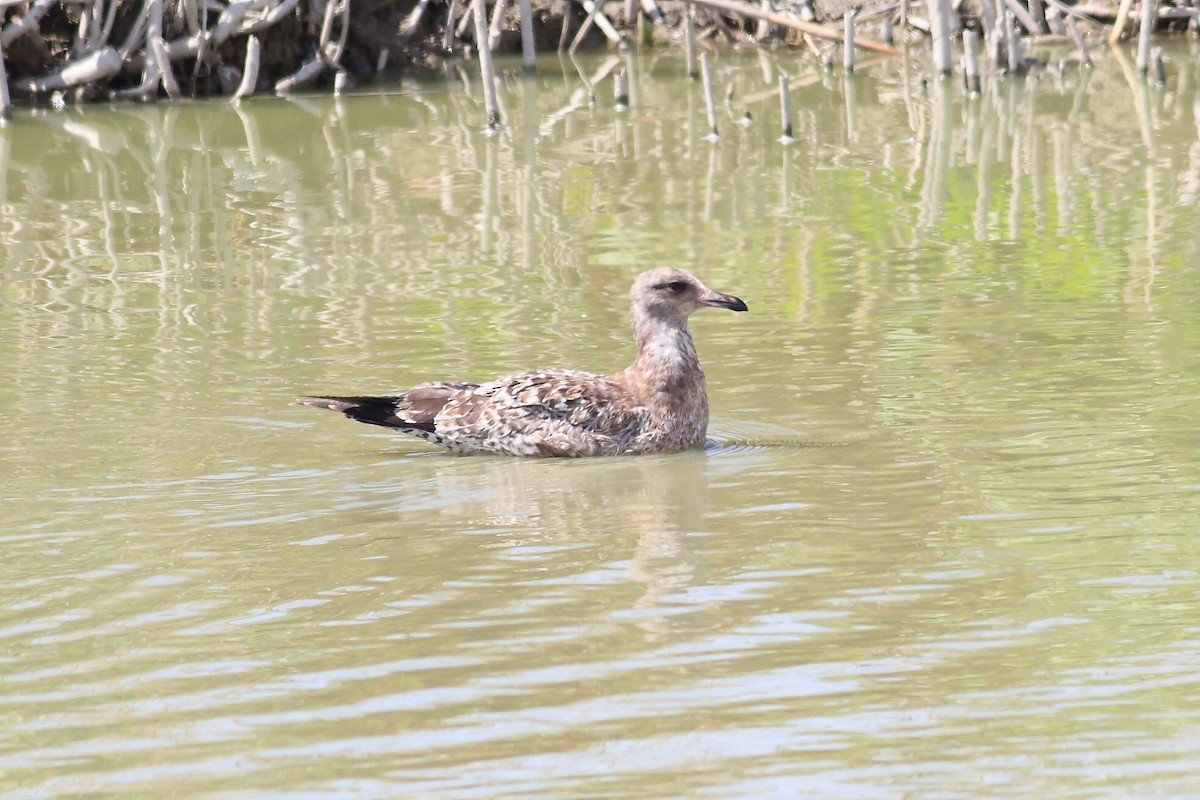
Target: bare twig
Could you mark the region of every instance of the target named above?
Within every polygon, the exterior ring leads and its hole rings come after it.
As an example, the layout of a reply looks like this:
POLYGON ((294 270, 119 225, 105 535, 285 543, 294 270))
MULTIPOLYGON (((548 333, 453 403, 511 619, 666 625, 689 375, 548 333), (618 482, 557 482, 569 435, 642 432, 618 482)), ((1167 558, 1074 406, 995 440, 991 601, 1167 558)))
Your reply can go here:
POLYGON ((488 36, 488 45, 493 51, 499 46, 500 38, 503 28, 503 22, 506 11, 507 0, 495 0, 488 36))
POLYGON ((849 9, 844 15, 843 63, 844 69, 847 73, 853 73, 855 65, 855 50, 854 46, 855 34, 855 22, 857 14, 857 9, 849 9))
POLYGON ((590 30, 594 23, 596 15, 600 13, 600 3, 593 3, 588 13, 567 50, 568 54, 573 54, 580 45, 586 35, 590 30))
POLYGON ((1081 63, 1085 66, 1092 67, 1092 62, 1085 39, 1079 29, 1075 16, 1068 15, 1065 19, 1067 28, 1076 45, 1080 52, 1081 63))
MULTIPOLYGON (((401 43, 406 42, 414 36, 429 5, 430 0, 419 0, 400 26, 399 39, 401 43)), ((448 23, 448 27, 452 28, 453 22, 452 20, 448 23)))
POLYGON ((782 134, 780 140, 784 144, 794 142, 793 134, 792 109, 788 77, 781 73, 778 77, 782 123, 782 134))
POLYGON ((690 79, 694 79, 698 76, 696 64, 695 24, 694 19, 695 11, 691 3, 687 2, 684 7, 684 21, 685 61, 687 74, 690 79))
POLYGON ((1037 24, 1027 9, 1016 0, 1005 0, 1005 4, 1007 8, 1026 31, 1032 34, 1036 34, 1039 30, 1037 24))
POLYGON ((1119 5, 1115 22, 1108 38, 1109 44, 1114 44, 1119 41, 1123 33, 1132 5, 1133 0, 1121 0, 1119 5))
POLYGON ((719 138, 716 109, 713 88, 711 70, 707 53, 702 53, 699 58, 701 68, 702 82, 706 102, 707 118, 710 131, 708 138, 714 140, 719 138))
POLYGON ((0 29, 0 47, 6 47, 21 36, 35 29, 41 18, 58 0, 37 0, 31 8, 19 19, 12 22, 0 29))
POLYGON ((285 94, 314 81, 327 67, 319 56, 315 56, 306 62, 293 74, 277 81, 274 88, 277 94, 285 94))
POLYGON ((0 125, 11 116, 11 103, 7 73, 5 68, 3 47, 0 45, 0 125))
POLYGON ((1153 71, 1155 83, 1160 87, 1166 85, 1166 73, 1163 58, 1162 47, 1156 47, 1151 50, 1150 61, 1153 71))
POLYGON ((981 84, 979 60, 979 38, 976 32, 970 28, 963 32, 964 55, 963 60, 965 85, 968 92, 974 95, 981 94, 981 84))
POLYGON ((593 8, 595 8, 594 19, 594 23, 610 41, 615 44, 619 44, 623 41, 623 37, 599 7, 603 4, 603 0, 595 4, 590 0, 582 0, 581 6, 591 15, 593 14, 593 8))
POLYGON ((665 19, 661 10, 658 6, 655 0, 641 0, 641 6, 644 13, 654 24, 659 25, 665 24, 665 19))
POLYGON ((264 15, 255 18, 243 21, 233 35, 243 35, 261 32, 277 23, 292 12, 298 4, 300 0, 284 0, 272 6, 264 15))
POLYGON ((178 99, 180 93, 170 61, 167 55, 163 38, 163 0, 148 0, 145 8, 146 20, 146 46, 150 57, 145 62, 144 82, 150 82, 149 72, 153 69, 170 99, 178 99))
POLYGON ((474 16, 476 47, 480 64, 485 101, 488 128, 495 131, 501 124, 498 100, 497 101, 495 78, 487 32, 486 10, 484 6, 484 0, 476 0, 474 7, 474 16))
MULTIPOLYGON (((821 38, 840 42, 845 38, 842 32, 823 26, 803 21, 792 15, 778 12, 764 12, 758 7, 739 0, 692 0, 693 4, 753 18, 762 17, 773 23, 821 38)), ((861 48, 891 54, 900 54, 896 49, 873 40, 862 37, 856 37, 854 45, 861 48)))
POLYGON ((107 11, 103 25, 98 35, 95 40, 89 42, 88 51, 90 52, 106 45, 111 34, 115 22, 116 14, 119 4, 118 0, 109 0, 107 7, 107 11))
POLYGON ((1149 68, 1151 43, 1156 21, 1156 0, 1141 0, 1140 6, 1139 37, 1136 65, 1140 74, 1146 74, 1149 68))
POLYGON ((233 101, 238 102, 244 97, 252 95, 256 88, 260 62, 260 54, 261 46, 257 36, 251 35, 247 41, 246 56, 242 78, 233 96, 233 101))
POLYGON ((533 13, 531 0, 519 0, 520 31, 521 35, 523 69, 527 72, 533 72, 536 67, 536 56, 533 25, 533 13))
POLYGON ((929 6, 931 35, 935 70, 940 74, 945 75, 949 74, 953 69, 951 36, 952 32, 951 16, 953 11, 949 0, 930 0, 929 6))
POLYGON ((111 47, 105 47, 79 59, 67 63, 62 69, 39 78, 30 78, 11 82, 12 87, 31 93, 45 92, 103 80, 116 74, 121 70, 122 62, 119 53, 111 47))
POLYGON ((443 49, 448 52, 452 51, 454 47, 456 24, 457 16, 460 11, 461 4, 461 0, 451 0, 448 11, 448 15, 443 34, 443 49))

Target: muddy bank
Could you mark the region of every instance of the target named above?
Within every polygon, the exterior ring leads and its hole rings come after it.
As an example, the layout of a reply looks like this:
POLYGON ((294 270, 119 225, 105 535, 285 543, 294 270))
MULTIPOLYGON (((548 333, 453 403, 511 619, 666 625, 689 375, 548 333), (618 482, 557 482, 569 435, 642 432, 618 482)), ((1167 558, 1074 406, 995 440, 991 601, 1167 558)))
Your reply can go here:
MULTIPOLYGON (((118 0, 1 0, 3 25, 0 29, 0 105, 118 99, 146 101, 164 97, 228 95, 292 91, 303 87, 344 86, 389 70, 417 67, 473 52, 475 34, 466 0, 298 0, 146 0, 137 3, 118 0)), ((841 24, 829 24, 853 9, 865 30, 884 40, 938 34, 938 8, 947 8, 946 39, 970 27, 991 37, 994 20, 1013 13, 1016 35, 1064 35, 1078 23, 1093 40, 1128 34, 1138 23, 1127 5, 1066 6, 1059 0, 1026 0, 1006 5, 1004 0, 970 0, 956 8, 944 0, 923 4, 881 0, 813 0, 770 6, 727 0, 610 2, 595 14, 591 2, 542 1, 532 4, 530 26, 539 53, 574 46, 587 48, 619 45, 623 41, 678 41, 688 8, 699 36, 727 42, 773 40, 828 52, 843 37, 841 24)), ((519 5, 488 6, 490 46, 499 53, 521 50, 519 5)), ((1196 27, 1198 9, 1162 6, 1149 9, 1153 26, 1196 27)))

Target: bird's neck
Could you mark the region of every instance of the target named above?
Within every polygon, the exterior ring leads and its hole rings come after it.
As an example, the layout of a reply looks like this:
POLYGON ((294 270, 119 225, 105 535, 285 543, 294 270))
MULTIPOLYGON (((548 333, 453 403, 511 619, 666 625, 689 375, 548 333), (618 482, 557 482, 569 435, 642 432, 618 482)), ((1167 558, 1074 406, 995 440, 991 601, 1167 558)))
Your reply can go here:
POLYGON ((707 409, 704 377, 686 320, 665 320, 649 317, 640 317, 635 314, 634 327, 638 353, 633 363, 625 372, 626 377, 650 405, 664 412, 677 413, 686 408, 707 409))
POLYGON ((693 340, 688 329, 686 320, 661 320, 650 318, 635 321, 635 336, 638 352, 634 365, 645 369, 672 373, 685 372, 701 372, 693 340))

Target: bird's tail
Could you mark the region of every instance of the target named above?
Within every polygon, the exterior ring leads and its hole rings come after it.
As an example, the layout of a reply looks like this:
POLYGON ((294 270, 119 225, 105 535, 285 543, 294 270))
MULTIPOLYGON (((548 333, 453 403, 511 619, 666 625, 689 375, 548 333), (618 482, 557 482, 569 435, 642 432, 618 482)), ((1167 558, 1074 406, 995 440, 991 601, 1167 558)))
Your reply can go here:
POLYGON ((302 397, 297 400, 297 405, 328 409, 342 413, 348 418, 359 422, 391 428, 408 428, 417 427, 412 422, 400 419, 397 415, 397 403, 402 398, 395 396, 357 396, 353 397, 319 396, 317 397, 302 397))

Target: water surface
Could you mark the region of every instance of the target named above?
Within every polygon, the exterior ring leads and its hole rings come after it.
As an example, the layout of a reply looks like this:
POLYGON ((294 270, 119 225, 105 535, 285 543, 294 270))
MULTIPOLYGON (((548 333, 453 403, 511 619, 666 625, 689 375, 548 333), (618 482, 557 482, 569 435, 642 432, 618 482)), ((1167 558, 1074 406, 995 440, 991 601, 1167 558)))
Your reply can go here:
POLYGON ((5 579, 0 588, 0 798, 100 795, 247 797, 1193 797, 1200 768, 1199 320, 1200 146, 1195 45, 1169 48, 1167 87, 1144 86, 1110 53, 1083 71, 1063 51, 1027 80, 992 80, 980 98, 924 73, 924 58, 868 63, 849 81, 787 51, 714 54, 720 84, 735 87, 716 142, 707 141, 702 97, 673 53, 582 61, 599 101, 593 107, 575 66, 545 59, 532 79, 507 63, 504 131, 488 136, 472 69, 343 96, 62 110, 21 116, 0 132, 0 426, 5 579), (625 313, 631 276, 654 264, 680 264, 750 303, 751 314, 702 313, 693 320, 713 404, 710 447, 681 455, 566 462, 462 457, 289 403, 297 394, 384 391, 442 377, 486 378, 538 365, 616 371, 632 356, 625 313), (795 143, 780 144, 776 70, 794 75, 795 143), (629 69, 634 107, 615 111, 605 74, 629 69))

